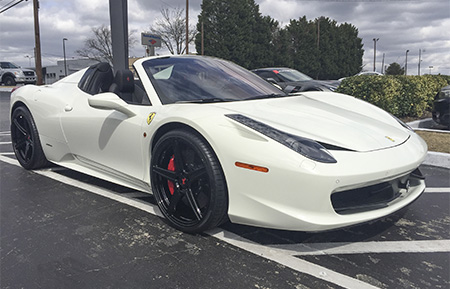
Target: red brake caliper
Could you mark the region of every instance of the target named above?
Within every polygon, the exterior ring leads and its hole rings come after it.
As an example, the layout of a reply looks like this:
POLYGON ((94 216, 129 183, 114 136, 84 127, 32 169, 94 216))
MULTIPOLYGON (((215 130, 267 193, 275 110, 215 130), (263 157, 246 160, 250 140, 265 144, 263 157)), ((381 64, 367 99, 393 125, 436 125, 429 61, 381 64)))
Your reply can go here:
MULTIPOLYGON (((168 166, 168 170, 171 171, 175 171, 175 168, 174 155, 173 155, 170 160, 168 166)), ((171 194, 172 195, 174 194, 175 186, 173 182, 169 180, 168 181, 168 185, 169 191, 171 194)))

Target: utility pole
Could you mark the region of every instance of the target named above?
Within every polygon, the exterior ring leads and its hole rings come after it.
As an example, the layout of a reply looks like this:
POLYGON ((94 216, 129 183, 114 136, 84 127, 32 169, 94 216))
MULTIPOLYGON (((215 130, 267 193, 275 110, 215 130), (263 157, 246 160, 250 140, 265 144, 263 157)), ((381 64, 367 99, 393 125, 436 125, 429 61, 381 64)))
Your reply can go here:
POLYGON ((376 44, 379 39, 380 38, 373 38, 374 46, 374 57, 373 70, 375 73, 376 69, 376 44))
POLYGON ((421 53, 422 51, 423 50, 419 49, 419 55, 418 70, 418 76, 420 76, 421 70, 421 53))
POLYGON ((186 21, 185 19, 186 27, 186 50, 185 48, 186 54, 189 54, 189 0, 186 0, 186 21))
POLYGON ((201 25, 201 55, 204 55, 204 23, 202 20, 201 25))
POLYGON ((405 75, 407 75, 407 66, 408 54, 409 50, 406 50, 405 66, 405 75))
POLYGON ((39 4, 38 0, 33 0, 34 18, 35 41, 35 66, 37 78, 37 85, 42 85, 43 83, 42 67, 41 52, 40 39, 39 18, 39 4))
POLYGON ((319 49, 320 41, 320 18, 318 18, 317 21, 317 49, 319 49))
POLYGON ((67 38, 63 38, 63 52, 64 62, 65 76, 67 76, 67 71, 66 56, 65 45, 65 41, 69 40, 67 38))

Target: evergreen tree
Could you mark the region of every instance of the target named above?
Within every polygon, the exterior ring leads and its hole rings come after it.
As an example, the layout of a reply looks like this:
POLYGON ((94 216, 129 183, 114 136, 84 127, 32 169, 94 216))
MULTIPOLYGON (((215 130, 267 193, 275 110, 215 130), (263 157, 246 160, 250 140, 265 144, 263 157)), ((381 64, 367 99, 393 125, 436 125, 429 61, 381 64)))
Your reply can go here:
POLYGON ((401 67, 399 63, 394 62, 389 65, 385 72, 386 75, 404 75, 405 73, 405 69, 401 67))
MULTIPOLYGON (((254 0, 204 0, 202 3, 202 11, 200 14, 197 28, 200 32, 203 22, 204 54, 218 57, 230 60, 249 69, 256 68, 261 66, 270 65, 273 61, 272 27, 279 25, 268 16, 263 17, 259 11, 259 7, 254 0)), ((201 33, 196 36, 195 42, 197 51, 201 51, 201 33)))

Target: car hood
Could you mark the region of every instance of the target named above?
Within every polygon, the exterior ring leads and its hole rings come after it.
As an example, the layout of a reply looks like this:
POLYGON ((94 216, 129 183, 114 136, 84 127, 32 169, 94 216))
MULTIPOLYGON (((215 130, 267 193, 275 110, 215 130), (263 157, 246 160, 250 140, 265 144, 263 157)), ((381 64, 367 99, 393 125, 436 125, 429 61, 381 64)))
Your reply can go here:
POLYGON ((315 140, 316 141, 351 150, 363 152, 378 150, 399 145, 407 140, 410 135, 409 131, 385 111, 363 101, 342 94, 322 92, 308 92, 295 96, 273 99, 236 102, 222 105, 232 113, 241 114, 285 132, 315 140))

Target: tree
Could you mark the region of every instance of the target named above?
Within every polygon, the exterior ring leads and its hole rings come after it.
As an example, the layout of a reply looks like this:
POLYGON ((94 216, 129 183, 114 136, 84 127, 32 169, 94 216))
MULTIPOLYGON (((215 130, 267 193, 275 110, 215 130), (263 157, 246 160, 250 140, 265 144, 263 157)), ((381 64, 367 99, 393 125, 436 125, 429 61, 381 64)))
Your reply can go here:
MULTIPOLYGON (((165 45, 171 54, 183 54, 186 50, 186 20, 184 10, 180 8, 172 9, 165 8, 161 10, 162 18, 157 20, 155 25, 150 28, 150 32, 161 36, 162 43, 165 45)), ((188 42, 191 43, 194 39, 197 32, 194 27, 189 27, 189 35, 188 42)))
MULTIPOLYGON (((113 61, 112 48, 111 31, 108 26, 103 25, 101 26, 92 28, 93 36, 87 39, 83 48, 75 51, 79 56, 85 57, 89 59, 94 60, 101 62, 109 62, 111 65, 113 61)), ((134 36, 134 30, 129 33, 128 41, 129 47, 132 47, 137 41, 134 36)))
MULTIPOLYGON (((267 16, 263 17, 259 11, 259 7, 254 0, 204 0, 201 5, 202 10, 198 18, 198 24, 197 28, 200 32, 203 23, 204 54, 218 57, 230 60, 249 69, 273 64, 273 46, 272 29, 278 25, 276 21, 267 16)), ((201 51, 201 40, 202 36, 199 32, 196 37, 195 42, 197 51, 201 51)))
POLYGON ((401 67, 399 63, 394 62, 389 65, 385 72, 386 75, 404 75, 405 73, 405 69, 401 67))
POLYGON ((358 30, 353 25, 346 23, 340 25, 335 21, 325 17, 316 18, 314 21, 308 21, 305 16, 295 20, 291 20, 280 35, 287 34, 282 40, 288 51, 289 56, 284 58, 292 61, 294 66, 289 66, 301 71, 317 79, 337 79, 346 76, 355 74, 361 70, 362 64, 363 50, 362 39, 358 37, 358 30))

